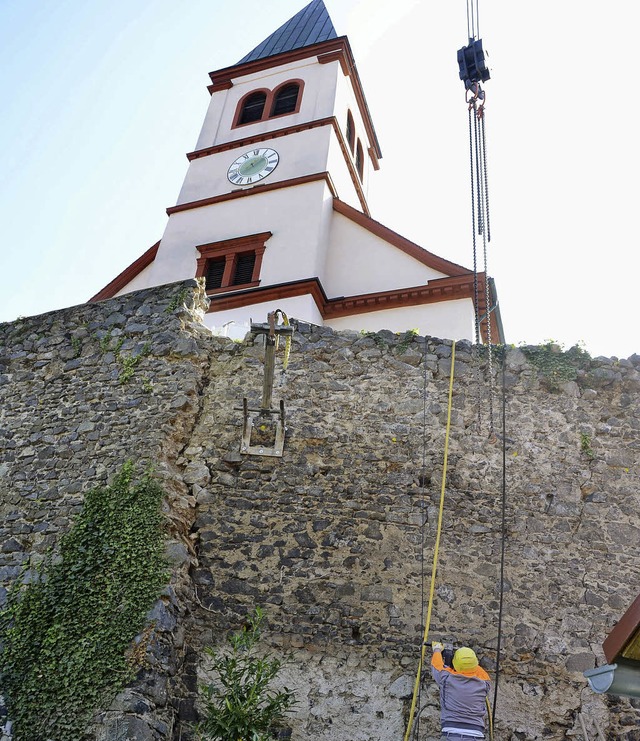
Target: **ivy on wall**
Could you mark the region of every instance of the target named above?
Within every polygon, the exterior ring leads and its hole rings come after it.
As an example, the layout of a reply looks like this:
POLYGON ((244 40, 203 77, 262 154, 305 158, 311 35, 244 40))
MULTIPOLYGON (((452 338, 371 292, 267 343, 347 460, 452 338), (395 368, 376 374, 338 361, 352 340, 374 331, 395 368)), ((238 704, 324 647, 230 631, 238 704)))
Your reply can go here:
POLYGON ((560 390, 562 384, 575 380, 578 376, 579 369, 584 368, 590 359, 589 353, 577 344, 564 352, 561 346, 550 340, 544 344, 537 346, 523 346, 521 349, 530 362, 536 367, 542 376, 543 384, 549 391, 556 392, 560 390))
POLYGON ((58 556, 47 563, 29 583, 15 587, 0 617, 0 683, 5 694, 16 741, 77 741, 82 737, 94 710, 109 704, 115 693, 133 676, 140 652, 130 651, 131 642, 144 626, 145 617, 167 579, 164 557, 164 520, 161 512, 162 488, 147 474, 134 481, 133 465, 127 462, 110 486, 94 488, 86 494, 83 508, 70 530, 61 540, 58 556))

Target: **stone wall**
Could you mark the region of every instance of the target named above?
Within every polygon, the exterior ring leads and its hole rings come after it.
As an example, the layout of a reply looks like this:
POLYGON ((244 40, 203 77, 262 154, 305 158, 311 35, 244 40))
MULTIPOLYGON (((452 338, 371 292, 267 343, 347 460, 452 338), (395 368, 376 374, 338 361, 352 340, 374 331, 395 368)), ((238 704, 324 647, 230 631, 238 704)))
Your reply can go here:
MULTIPOLYGON (((155 609, 154 666, 97 718, 96 738, 186 739, 197 716, 196 688, 208 673, 203 647, 220 645, 254 605, 263 605, 269 622, 264 644, 289 659, 285 678, 301 700, 291 722, 294 739, 370 741, 402 738, 419 654, 438 514, 446 424, 451 342, 383 332, 371 335, 300 326, 295 334, 288 369, 282 374, 280 348, 273 401, 285 400, 287 434, 283 458, 240 455, 243 398, 258 407, 262 390, 264 346, 260 336, 239 344, 211 337, 199 322, 203 299, 200 288, 186 282, 0 326, 0 391, 4 395, 2 419, 0 578, 5 586, 60 535, 81 503, 83 490, 109 478, 127 457, 155 461, 167 489, 174 579, 155 609), (123 356, 144 354, 128 383, 122 383, 123 356)), ((640 358, 573 360, 575 378, 568 381, 566 356, 558 352, 558 362, 532 363, 520 348, 492 360, 493 380, 487 380, 487 358, 463 342, 457 344, 444 520, 430 638, 451 637, 475 647, 489 672, 495 669, 500 597, 501 503, 506 494, 505 576, 496 739, 580 738, 579 711, 594 734, 596 722, 610 738, 640 739, 638 703, 592 694, 581 671, 604 661, 599 644, 637 594, 640 449, 640 358)), ((419 738, 431 738, 437 730, 437 696, 431 681, 423 684, 419 738)), ((268 444, 273 431, 270 420, 261 419, 253 434, 268 444)))
POLYGON ((168 553, 175 575, 153 613, 157 628, 149 650, 157 670, 139 678, 148 702, 142 702, 136 693, 124 693, 114 705, 114 711, 99 719, 99 734, 109 733, 112 721, 122 730, 150 725, 157 737, 171 738, 175 714, 171 701, 179 692, 174 688, 176 668, 181 666, 186 652, 181 632, 172 630, 190 602, 189 564, 192 547, 189 535, 193 509, 191 495, 175 463, 198 418, 201 394, 209 364, 210 334, 201 325, 203 304, 193 282, 133 294, 106 302, 75 307, 0 325, 0 604, 6 599, 6 588, 27 568, 37 565, 56 543, 82 505, 83 491, 110 480, 129 458, 142 468, 152 463, 167 493, 168 553))

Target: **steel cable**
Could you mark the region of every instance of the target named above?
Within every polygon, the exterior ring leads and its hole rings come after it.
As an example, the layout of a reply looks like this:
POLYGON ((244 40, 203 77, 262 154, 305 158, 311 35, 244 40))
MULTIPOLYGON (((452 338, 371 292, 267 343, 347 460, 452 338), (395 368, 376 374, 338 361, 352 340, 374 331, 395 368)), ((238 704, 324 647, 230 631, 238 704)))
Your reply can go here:
POLYGON ((506 360, 506 347, 502 347, 502 354, 502 479, 501 518, 501 546, 500 569, 500 590, 498 616, 498 633, 496 653, 496 662, 492 718, 493 725, 495 726, 495 718, 499 680, 502 636, 502 626, 504 595, 504 583, 506 540, 506 507, 507 503, 506 470, 506 360))

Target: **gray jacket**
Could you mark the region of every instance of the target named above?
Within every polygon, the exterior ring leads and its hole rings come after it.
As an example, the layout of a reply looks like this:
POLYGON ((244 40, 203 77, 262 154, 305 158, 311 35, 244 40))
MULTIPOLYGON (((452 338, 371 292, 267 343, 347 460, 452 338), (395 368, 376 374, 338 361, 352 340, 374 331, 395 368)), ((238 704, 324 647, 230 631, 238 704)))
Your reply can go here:
POLYGON ((444 667, 441 652, 434 652, 431 664, 431 673, 440 690, 441 718, 442 728, 449 727, 478 731, 484 733, 487 713, 486 700, 490 690, 490 682, 488 674, 479 666, 472 672, 459 673, 452 669, 444 667))

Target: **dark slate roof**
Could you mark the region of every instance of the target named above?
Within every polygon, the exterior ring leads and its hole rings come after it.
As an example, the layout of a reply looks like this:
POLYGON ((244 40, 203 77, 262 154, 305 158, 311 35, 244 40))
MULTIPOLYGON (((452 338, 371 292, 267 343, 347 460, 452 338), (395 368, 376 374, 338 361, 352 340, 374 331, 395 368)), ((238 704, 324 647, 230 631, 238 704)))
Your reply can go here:
POLYGON ((338 37, 328 13, 323 0, 313 0, 309 4, 294 16, 237 63, 240 64, 282 53, 338 37))

